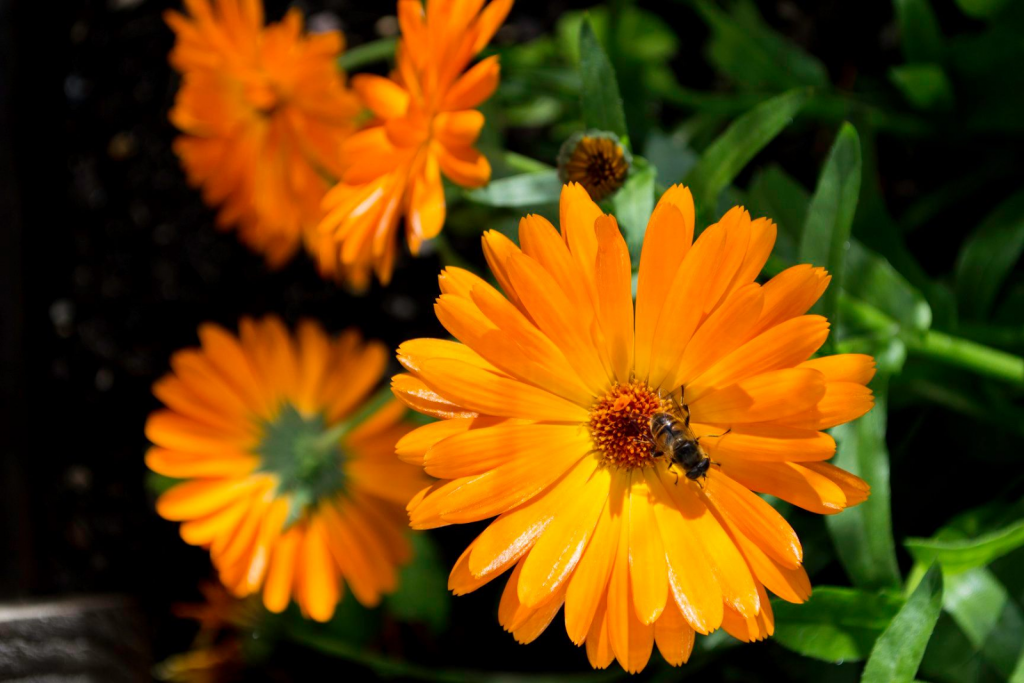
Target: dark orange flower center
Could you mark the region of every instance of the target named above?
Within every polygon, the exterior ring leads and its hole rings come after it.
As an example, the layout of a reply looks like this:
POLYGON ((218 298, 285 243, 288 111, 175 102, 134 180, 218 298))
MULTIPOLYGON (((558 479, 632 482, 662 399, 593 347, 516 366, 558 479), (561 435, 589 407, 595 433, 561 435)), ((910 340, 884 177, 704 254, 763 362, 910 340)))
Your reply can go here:
POLYGON ((613 193, 622 186, 628 173, 629 165, 619 142, 609 138, 584 136, 579 142, 565 163, 564 172, 567 181, 580 183, 595 201, 599 201, 613 193))
POLYGON ((667 404, 645 383, 635 382, 628 384, 617 384, 592 407, 588 424, 594 442, 601 454, 602 460, 607 464, 619 467, 641 467, 652 463, 653 443, 650 436, 649 420, 654 413, 667 409, 667 404))

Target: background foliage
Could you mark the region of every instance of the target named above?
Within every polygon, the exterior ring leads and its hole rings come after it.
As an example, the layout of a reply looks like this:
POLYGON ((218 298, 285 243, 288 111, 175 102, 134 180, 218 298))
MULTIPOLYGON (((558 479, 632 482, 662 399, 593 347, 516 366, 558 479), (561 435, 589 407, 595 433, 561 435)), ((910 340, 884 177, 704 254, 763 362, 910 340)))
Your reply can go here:
MULTIPOLYGON (((8 106, 26 134, 9 137, 20 184, 11 226, 23 236, 20 287, 4 301, 25 320, 22 340, 7 350, 21 365, 6 374, 12 383, 11 432, 23 435, 5 455, 5 512, 30 522, 6 532, 19 553, 3 574, 5 594, 115 591, 136 594, 150 615, 157 657, 186 648, 190 629, 165 617, 169 603, 194 597, 196 581, 208 572, 202 552, 182 546, 171 525, 156 521, 142 487, 142 418, 154 406, 147 390, 173 349, 194 343, 195 325, 211 318, 232 327, 239 315, 276 311, 292 320, 313 315, 337 330, 354 322, 391 345, 414 336, 444 336, 432 315, 433 279, 441 263, 462 263, 483 273, 479 234, 492 227, 514 236, 519 217, 530 211, 557 217, 558 182, 551 166, 562 140, 586 126, 615 131, 628 140, 636 162, 625 188, 607 201, 636 250, 656 195, 673 182, 692 186, 702 227, 736 202, 779 223, 779 242, 766 274, 802 261, 829 267, 834 283, 819 307, 832 321, 831 351, 866 351, 878 357, 877 406, 865 419, 835 429, 839 465, 868 480, 874 493, 865 504, 827 520, 779 505, 801 536, 815 593, 803 607, 776 602, 777 636, 731 657, 728 636, 703 637, 684 673, 693 680, 760 680, 767 671, 791 680, 1024 681, 1024 405, 1024 280, 1019 262, 1024 245, 1024 189, 1018 163, 1024 156, 1024 5, 1006 0, 896 0, 886 3, 611 0, 584 13, 581 3, 520 1, 495 44, 504 65, 501 89, 485 110, 488 122, 482 146, 496 170, 490 187, 471 192, 449 187, 450 218, 433 254, 401 265, 392 286, 355 299, 318 279, 307 262, 267 275, 258 259, 212 228, 212 214, 185 185, 168 146, 174 132, 164 119, 176 85, 164 61, 171 37, 159 19, 160 2, 137 1, 61 3, 44 24, 40 5, 16 5, 19 33, 12 44, 21 56, 56 22, 69 47, 67 58, 37 81, 20 61, 13 78, 18 104, 8 106), (30 446, 17 413, 29 407, 61 426, 30 446)), ((500 585, 454 600, 443 593, 447 571, 477 527, 432 533, 402 587, 405 595, 370 613, 346 599, 333 623, 318 629, 290 614, 261 624, 245 653, 261 676, 280 678, 319 669, 455 680, 478 679, 483 671, 576 672, 585 680, 616 678, 617 673, 593 673, 556 624, 529 649, 517 646, 494 620, 500 585)), ((341 20, 353 46, 345 65, 384 70, 393 45, 387 3, 302 2, 314 23, 341 20)), ((655 663, 643 676, 666 681, 681 674, 655 663)))

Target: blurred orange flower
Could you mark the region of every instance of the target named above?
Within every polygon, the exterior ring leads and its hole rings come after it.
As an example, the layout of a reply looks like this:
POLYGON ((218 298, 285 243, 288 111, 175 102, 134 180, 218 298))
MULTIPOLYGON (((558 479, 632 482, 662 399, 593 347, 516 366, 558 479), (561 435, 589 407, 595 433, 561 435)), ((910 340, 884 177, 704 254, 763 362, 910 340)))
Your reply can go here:
POLYGON ((242 319, 238 338, 212 323, 200 327, 201 348, 178 351, 171 359, 172 372, 154 384, 154 394, 168 406, 149 415, 145 433, 154 445, 146 454, 146 464, 157 473, 182 480, 157 499, 157 513, 169 520, 183 522, 180 531, 185 542, 207 548, 225 586, 238 597, 261 591, 266 608, 279 613, 294 599, 305 615, 319 621, 329 620, 342 596, 342 578, 360 603, 372 607, 397 586, 396 566, 411 559, 402 506, 427 481, 418 470, 394 458, 394 443, 411 428, 402 421, 407 409, 387 394, 385 401, 366 400, 384 372, 388 354, 382 343, 363 343, 355 330, 332 339, 315 323, 303 322, 293 337, 276 316, 257 321, 242 319))
POLYGON ((271 268, 288 262, 302 243, 316 254, 317 225, 322 215, 320 203, 333 178, 341 177, 340 146, 354 130, 361 108, 336 64, 344 39, 338 31, 307 36, 303 31, 301 12, 292 8, 281 22, 265 26, 261 0, 186 0, 187 16, 171 10, 164 17, 178 38, 169 58, 173 67, 182 73, 182 82, 169 117, 182 134, 173 145, 191 184, 202 188, 204 199, 210 206, 219 206, 218 226, 237 229, 242 242, 264 255, 271 268))
POLYGON ((755 282, 773 247, 777 228, 737 207, 694 240, 694 207, 689 190, 678 185, 665 192, 649 222, 641 256, 635 308, 629 251, 613 217, 604 215, 580 185, 567 185, 560 199, 561 234, 539 215, 520 222, 520 248, 494 230, 484 235, 485 255, 506 296, 468 271, 450 267, 441 273, 437 317, 458 342, 419 338, 399 346, 399 360, 409 372, 393 377, 392 391, 414 409, 443 420, 412 431, 398 443, 398 456, 441 480, 421 491, 408 505, 412 527, 422 529, 499 517, 463 552, 448 581, 456 595, 470 592, 512 569, 499 609, 499 622, 523 644, 538 638, 564 604, 566 632, 575 644, 586 643, 590 664, 603 669, 615 658, 630 673, 644 669, 655 643, 668 663, 678 665, 688 660, 696 633, 707 634, 721 627, 744 642, 766 638, 775 627, 766 589, 787 601, 803 602, 811 592, 799 539, 784 518, 755 492, 766 493, 811 511, 830 515, 867 499, 867 483, 828 463, 836 444, 823 430, 864 415, 874 403, 867 385, 875 370, 871 356, 847 354, 809 360, 828 337, 828 320, 807 313, 830 281, 823 269, 802 265, 786 270, 762 286, 755 282), (706 478, 685 476, 655 449, 648 421, 655 412, 673 412, 680 420, 689 415, 692 435, 708 459, 706 478))
POLYGON ((392 275, 397 248, 396 235, 399 220, 404 214, 406 238, 411 252, 416 255, 423 240, 433 238, 442 230, 446 209, 441 174, 462 187, 475 188, 488 183, 491 165, 474 147, 485 118, 476 108, 494 92, 499 80, 498 57, 490 56, 463 73, 474 56, 484 49, 509 12, 513 0, 495 0, 483 8, 484 1, 427 0, 425 11, 421 0, 398 0, 398 14, 402 35, 397 54, 397 68, 391 79, 367 74, 353 77, 352 86, 375 117, 370 125, 344 142, 341 181, 326 195, 323 205, 327 213, 320 226, 329 238, 321 242, 320 261, 322 271, 331 272, 341 266, 350 270, 357 283, 365 283, 372 267, 380 281, 387 283, 392 275))

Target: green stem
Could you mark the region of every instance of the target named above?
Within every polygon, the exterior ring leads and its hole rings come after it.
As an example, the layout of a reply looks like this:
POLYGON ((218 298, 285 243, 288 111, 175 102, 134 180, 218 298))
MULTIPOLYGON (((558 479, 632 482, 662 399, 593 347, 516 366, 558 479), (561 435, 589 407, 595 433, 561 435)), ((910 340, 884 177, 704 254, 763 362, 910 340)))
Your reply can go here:
POLYGON ((909 352, 956 366, 990 377, 1017 384, 1024 384, 1024 358, 965 339, 955 337, 935 330, 931 330, 919 337, 911 337, 905 340, 909 352))
POLYGON ((396 38, 391 37, 376 40, 346 51, 338 59, 338 66, 345 71, 351 71, 373 63, 390 59, 394 55, 397 42, 396 38))
POLYGON ((529 173, 547 171, 551 170, 553 167, 540 161, 531 158, 511 151, 505 151, 503 157, 505 162, 511 169, 525 173, 529 173))
POLYGON ((337 445, 339 441, 365 421, 371 417, 390 401, 395 399, 390 386, 384 386, 360 406, 361 407, 345 419, 332 426, 315 439, 315 447, 321 449, 331 448, 337 445))
POLYGON ((400 661, 339 641, 328 635, 316 633, 314 629, 306 625, 288 631, 288 635, 294 642, 325 654, 347 660, 367 667, 382 677, 434 682, 439 683, 525 683, 532 681, 579 683, 606 683, 623 679, 626 675, 620 671, 596 671, 591 673, 547 675, 541 674, 523 674, 452 669, 432 669, 411 663, 400 661))

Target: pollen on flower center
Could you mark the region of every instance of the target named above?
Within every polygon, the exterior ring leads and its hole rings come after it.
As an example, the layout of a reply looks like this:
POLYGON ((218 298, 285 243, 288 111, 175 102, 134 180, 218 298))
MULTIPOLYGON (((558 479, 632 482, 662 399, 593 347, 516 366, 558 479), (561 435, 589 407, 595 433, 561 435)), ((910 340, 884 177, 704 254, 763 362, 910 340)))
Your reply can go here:
POLYGON ((651 463, 652 449, 649 428, 650 416, 665 408, 665 403, 646 383, 634 382, 629 384, 617 384, 592 406, 588 424, 594 443, 606 464, 627 468, 640 467, 651 463))

